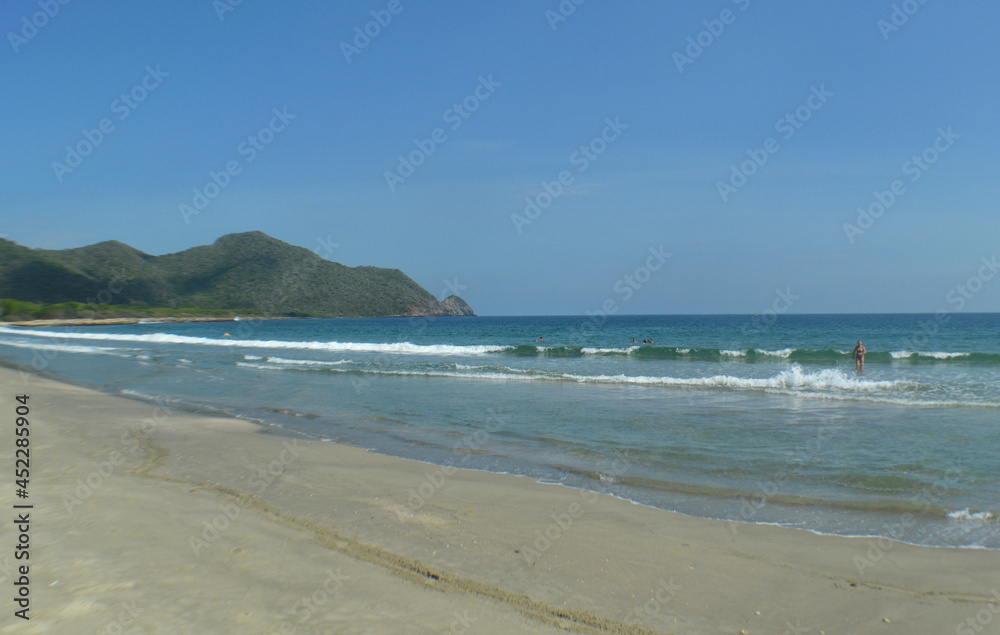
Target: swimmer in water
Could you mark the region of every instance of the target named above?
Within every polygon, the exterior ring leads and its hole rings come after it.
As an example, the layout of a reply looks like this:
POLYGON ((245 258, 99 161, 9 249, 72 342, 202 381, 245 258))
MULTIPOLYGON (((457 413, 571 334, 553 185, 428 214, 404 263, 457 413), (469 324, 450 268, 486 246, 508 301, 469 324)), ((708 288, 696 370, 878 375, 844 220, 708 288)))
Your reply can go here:
POLYGON ((858 340, 856 347, 853 349, 852 354, 856 362, 857 369, 861 369, 864 365, 864 359, 867 351, 861 340, 858 340))

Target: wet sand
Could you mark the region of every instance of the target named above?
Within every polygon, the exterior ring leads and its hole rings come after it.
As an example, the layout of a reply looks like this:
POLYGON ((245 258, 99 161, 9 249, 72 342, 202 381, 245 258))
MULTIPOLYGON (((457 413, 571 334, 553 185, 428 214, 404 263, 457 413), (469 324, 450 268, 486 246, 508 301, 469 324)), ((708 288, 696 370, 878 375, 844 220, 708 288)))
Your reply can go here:
MULTIPOLYGON (((5 422, 4 465, 13 465, 15 394, 29 394, 31 441, 30 622, 16 618, 9 592, 0 633, 115 632, 144 633, 429 633, 667 632, 672 633, 992 633, 1000 627, 1000 551, 915 547, 884 540, 824 536, 788 529, 696 519, 526 478, 454 469, 372 454, 362 449, 287 436, 246 422, 171 410, 168 406, 112 396, 8 369, 0 369, 0 412, 5 422)), ((0 574, 11 591, 17 530, 10 522, 2 524, 0 574)), ((15 503, 13 477, 0 491, 8 511, 15 503)))

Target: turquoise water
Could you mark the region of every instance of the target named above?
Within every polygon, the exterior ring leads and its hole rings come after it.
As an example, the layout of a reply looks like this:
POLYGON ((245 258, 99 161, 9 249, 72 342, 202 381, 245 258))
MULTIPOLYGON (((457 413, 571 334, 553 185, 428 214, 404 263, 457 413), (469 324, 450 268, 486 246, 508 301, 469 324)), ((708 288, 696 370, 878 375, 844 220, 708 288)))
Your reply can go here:
MULTIPOLYGON (((696 516, 731 520, 733 532, 744 522, 775 523, 829 534, 887 536, 918 544, 1000 548, 1000 315, 994 314, 764 316, 506 317, 256 321, 32 329, 0 328, 0 359, 139 399, 171 398, 184 407, 236 415, 310 435, 438 464, 520 474, 602 492, 696 516), (860 338, 869 350, 865 368, 858 372, 849 352, 860 338)), ((424 503, 416 482, 404 494, 415 508, 424 503)))

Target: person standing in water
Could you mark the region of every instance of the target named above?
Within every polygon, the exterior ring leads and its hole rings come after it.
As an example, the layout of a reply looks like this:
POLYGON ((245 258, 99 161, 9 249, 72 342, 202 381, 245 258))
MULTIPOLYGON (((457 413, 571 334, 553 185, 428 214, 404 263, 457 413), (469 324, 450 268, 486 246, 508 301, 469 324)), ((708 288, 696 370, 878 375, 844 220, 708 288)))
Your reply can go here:
POLYGON ((861 340, 858 340, 856 347, 853 349, 852 354, 856 362, 856 366, 860 369, 864 366, 864 359, 867 351, 861 340))

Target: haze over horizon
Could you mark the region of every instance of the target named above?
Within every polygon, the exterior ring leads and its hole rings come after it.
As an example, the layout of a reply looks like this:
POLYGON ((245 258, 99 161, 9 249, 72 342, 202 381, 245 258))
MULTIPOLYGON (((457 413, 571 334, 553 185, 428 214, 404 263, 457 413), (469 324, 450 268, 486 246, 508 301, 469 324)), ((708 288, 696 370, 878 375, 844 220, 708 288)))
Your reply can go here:
POLYGON ((90 4, 19 0, 0 9, 6 56, 0 75, 16 96, 7 101, 7 152, 2 153, 0 236, 34 248, 63 249, 114 239, 156 256, 211 243, 224 234, 258 230, 341 263, 400 269, 437 297, 458 293, 481 315, 578 315, 612 307, 617 314, 749 314, 786 304, 789 313, 1000 312, 997 215, 1000 134, 996 3, 847 2, 839 6, 771 6, 751 0, 629 4, 571 0, 476 6, 382 0, 341 7, 313 1, 277 6, 222 0, 90 4))

